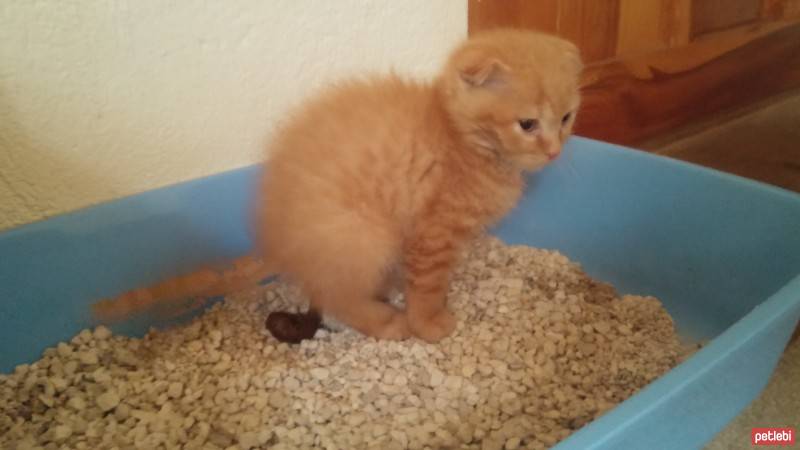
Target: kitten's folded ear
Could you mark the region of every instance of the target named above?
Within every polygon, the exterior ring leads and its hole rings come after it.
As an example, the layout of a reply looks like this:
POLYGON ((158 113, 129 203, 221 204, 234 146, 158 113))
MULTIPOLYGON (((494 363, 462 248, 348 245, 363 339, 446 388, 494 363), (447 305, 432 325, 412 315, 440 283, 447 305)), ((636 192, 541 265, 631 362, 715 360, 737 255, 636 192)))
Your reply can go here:
POLYGON ((580 50, 576 45, 571 42, 566 41, 566 50, 565 54, 567 63, 569 64, 572 71, 579 73, 583 71, 584 67, 580 50))
POLYGON ((511 71, 509 67, 497 58, 480 49, 467 49, 455 57, 455 67, 458 72, 460 79, 470 86, 477 87, 497 87, 505 84, 511 71))

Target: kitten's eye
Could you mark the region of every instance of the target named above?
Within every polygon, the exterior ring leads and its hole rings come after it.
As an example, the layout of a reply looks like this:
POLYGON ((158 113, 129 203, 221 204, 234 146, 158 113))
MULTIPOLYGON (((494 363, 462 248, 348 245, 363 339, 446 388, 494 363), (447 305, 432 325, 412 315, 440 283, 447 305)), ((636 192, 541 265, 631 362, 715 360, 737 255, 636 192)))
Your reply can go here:
POLYGON ((571 111, 570 113, 565 114, 562 119, 562 125, 566 125, 569 120, 571 119, 572 115, 571 111))
POLYGON ((533 132, 539 128, 539 121, 536 119, 522 119, 518 121, 518 122, 521 129, 526 132, 533 132))

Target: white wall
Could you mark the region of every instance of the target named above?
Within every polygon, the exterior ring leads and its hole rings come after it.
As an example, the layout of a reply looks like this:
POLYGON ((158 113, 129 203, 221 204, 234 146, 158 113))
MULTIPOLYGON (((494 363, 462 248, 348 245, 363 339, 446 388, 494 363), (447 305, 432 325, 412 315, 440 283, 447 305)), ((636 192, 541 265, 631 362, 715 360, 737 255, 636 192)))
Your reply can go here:
POLYGON ((85 0, 4 0, 0 2, 0 230, 106 200, 258 162, 264 158, 263 144, 280 113, 325 81, 356 72, 394 68, 399 72, 423 77, 433 75, 449 49, 466 35, 466 0, 431 1, 427 0, 233 0, 229 1, 85 0))

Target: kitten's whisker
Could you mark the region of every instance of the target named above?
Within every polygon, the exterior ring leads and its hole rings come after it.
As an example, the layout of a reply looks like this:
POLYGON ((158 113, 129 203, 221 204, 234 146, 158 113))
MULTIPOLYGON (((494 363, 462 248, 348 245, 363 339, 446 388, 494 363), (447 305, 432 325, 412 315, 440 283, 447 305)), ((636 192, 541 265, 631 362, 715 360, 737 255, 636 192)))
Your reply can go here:
POLYGON ((568 156, 564 158, 564 162, 567 167, 569 171, 571 176, 573 176, 578 177, 579 175, 575 167, 572 159, 571 156, 568 156))
POLYGON ((571 159, 568 161, 568 165, 572 174, 577 177, 579 176, 579 175, 576 169, 572 160, 571 159))

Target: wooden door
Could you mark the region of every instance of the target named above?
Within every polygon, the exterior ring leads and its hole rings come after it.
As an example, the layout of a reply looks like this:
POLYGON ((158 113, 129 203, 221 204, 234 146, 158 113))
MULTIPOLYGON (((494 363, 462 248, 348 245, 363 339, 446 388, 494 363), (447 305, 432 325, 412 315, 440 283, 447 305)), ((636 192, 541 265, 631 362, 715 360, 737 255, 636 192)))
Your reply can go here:
POLYGON ((800 0, 469 0, 469 33, 499 26, 509 26, 537 29, 558 34, 573 41, 580 47, 587 65, 583 83, 583 102, 576 129, 577 134, 623 144, 633 144, 724 111, 743 106, 800 86, 800 0))

